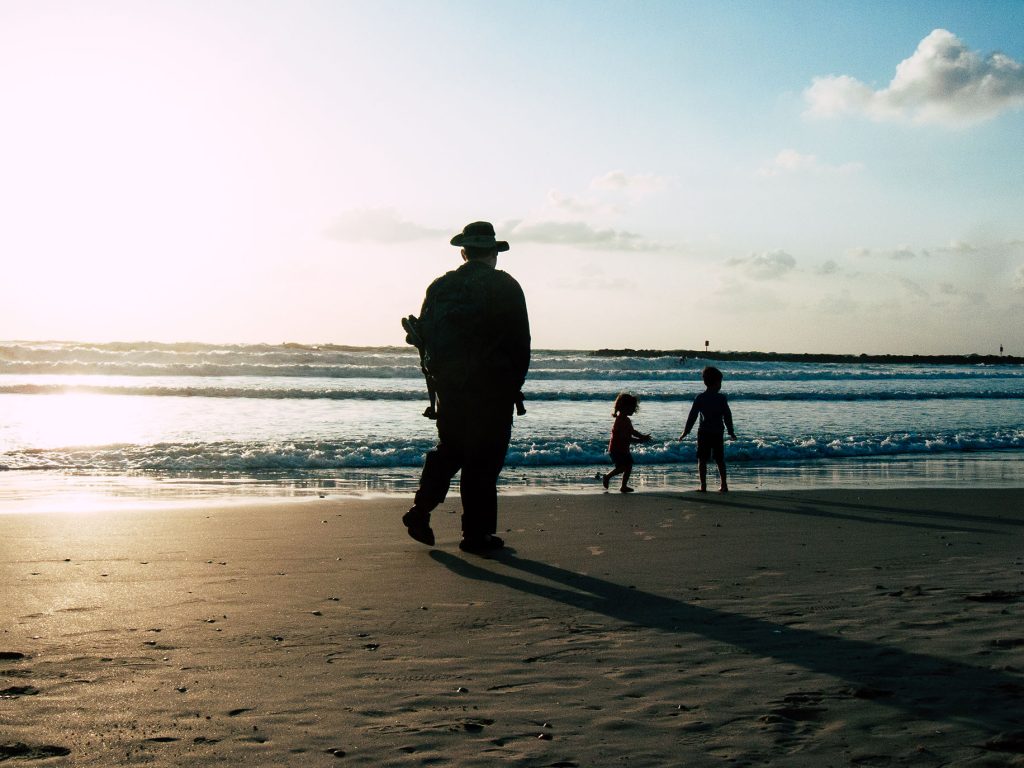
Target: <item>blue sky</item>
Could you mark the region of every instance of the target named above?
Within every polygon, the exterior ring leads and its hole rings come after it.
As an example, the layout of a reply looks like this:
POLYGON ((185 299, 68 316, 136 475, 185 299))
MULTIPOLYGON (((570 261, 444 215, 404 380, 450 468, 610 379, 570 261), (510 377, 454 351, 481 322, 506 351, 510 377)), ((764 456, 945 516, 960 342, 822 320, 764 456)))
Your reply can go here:
POLYGON ((513 248, 499 263, 520 280, 528 296, 536 346, 700 348, 743 350, 875 352, 1024 352, 1024 3, 626 2, 6 2, 0 4, 0 91, 6 96, 0 131, 0 199, 7 221, 0 242, 12 295, 0 307, 0 338, 403 343, 398 317, 417 311, 428 280, 459 263, 447 240, 469 220, 490 219, 513 248))

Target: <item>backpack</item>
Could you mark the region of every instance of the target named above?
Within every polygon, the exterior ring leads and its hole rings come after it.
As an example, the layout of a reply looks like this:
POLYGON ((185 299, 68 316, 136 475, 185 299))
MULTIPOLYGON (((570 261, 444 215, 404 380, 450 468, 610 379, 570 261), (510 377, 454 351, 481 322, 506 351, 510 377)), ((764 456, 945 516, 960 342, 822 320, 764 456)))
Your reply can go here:
POLYGON ((420 329, 423 342, 423 366, 438 389, 463 391, 484 385, 484 370, 487 366, 492 340, 489 319, 489 293, 482 280, 456 272, 450 272, 440 278, 430 287, 420 320, 420 329))

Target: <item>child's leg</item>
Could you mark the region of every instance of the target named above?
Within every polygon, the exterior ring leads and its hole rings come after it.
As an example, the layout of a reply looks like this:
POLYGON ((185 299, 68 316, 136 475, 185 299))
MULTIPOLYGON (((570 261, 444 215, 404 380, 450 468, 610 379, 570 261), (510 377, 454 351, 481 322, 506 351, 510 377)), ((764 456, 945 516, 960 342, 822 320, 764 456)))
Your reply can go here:
POLYGON ((719 470, 721 484, 720 487, 720 491, 727 492, 728 490, 726 467, 724 460, 717 462, 718 472, 719 470))
POLYGON ((602 482, 605 489, 609 488, 609 480, 622 472, 624 465, 621 456, 616 453, 611 453, 610 455, 614 465, 614 469, 602 476, 602 482))
POLYGON ((720 492, 727 492, 728 490, 726 467, 724 456, 724 445, 720 445, 715 448, 714 457, 720 477, 720 492))
POLYGON ((608 489, 610 480, 615 476, 620 473, 621 469, 616 468, 611 471, 607 473, 602 476, 602 482, 605 489, 608 489))
POLYGON ((633 465, 633 461, 631 455, 623 456, 623 462, 621 466, 622 476, 620 491, 625 493, 634 490, 628 487, 628 483, 631 473, 633 465))
POLYGON ((706 435, 702 434, 698 431, 697 442, 698 471, 700 483, 700 491, 706 491, 707 462, 711 452, 706 435))

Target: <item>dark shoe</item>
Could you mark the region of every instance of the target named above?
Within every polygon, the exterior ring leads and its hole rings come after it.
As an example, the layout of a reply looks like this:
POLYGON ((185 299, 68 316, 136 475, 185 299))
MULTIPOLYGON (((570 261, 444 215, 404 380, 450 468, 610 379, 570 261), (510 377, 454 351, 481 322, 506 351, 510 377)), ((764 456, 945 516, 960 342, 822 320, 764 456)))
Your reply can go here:
POLYGON ((429 546, 434 546, 435 542, 434 534, 429 525, 429 515, 420 512, 414 508, 402 516, 402 521, 405 526, 410 537, 419 542, 429 546))
POLYGON ((605 475, 601 476, 603 486, 605 490, 609 490, 609 483, 610 479, 608 475, 605 475))
POLYGON ((498 550, 504 547, 504 542, 500 537, 493 535, 465 537, 458 546, 461 550, 472 553, 480 553, 498 550))

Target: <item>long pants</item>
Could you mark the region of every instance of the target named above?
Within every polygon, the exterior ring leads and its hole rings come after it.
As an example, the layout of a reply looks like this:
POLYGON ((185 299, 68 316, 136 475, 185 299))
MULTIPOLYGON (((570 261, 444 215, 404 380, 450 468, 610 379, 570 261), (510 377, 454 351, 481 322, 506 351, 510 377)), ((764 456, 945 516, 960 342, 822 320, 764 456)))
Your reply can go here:
POLYGON ((464 537, 476 537, 495 533, 497 528, 497 479, 503 467, 511 433, 513 404, 506 400, 457 398, 440 395, 437 424, 440 442, 426 455, 419 488, 415 496, 415 509, 427 514, 444 501, 454 476, 461 470, 460 489, 463 510, 462 529, 464 537))

